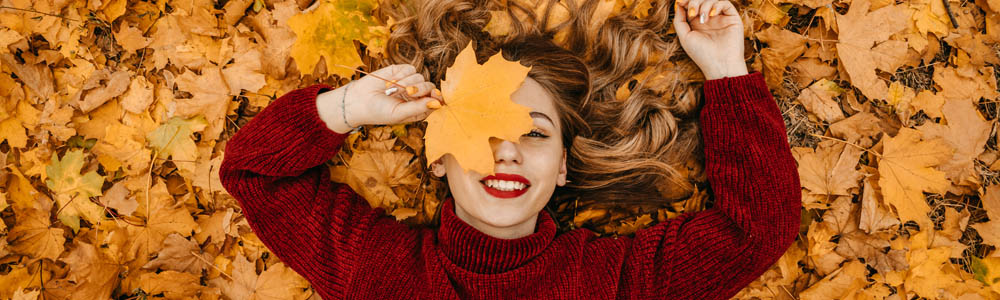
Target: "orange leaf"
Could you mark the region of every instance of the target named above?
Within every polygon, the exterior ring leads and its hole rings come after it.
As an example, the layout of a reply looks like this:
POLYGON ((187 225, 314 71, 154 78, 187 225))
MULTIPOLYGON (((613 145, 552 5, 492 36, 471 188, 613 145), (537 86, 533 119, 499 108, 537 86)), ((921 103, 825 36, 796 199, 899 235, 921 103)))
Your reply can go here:
POLYGON ((483 65, 478 65, 470 42, 456 58, 455 63, 446 70, 446 79, 441 82, 442 95, 447 105, 435 111, 427 117, 428 126, 425 137, 428 164, 447 154, 452 154, 465 171, 471 170, 483 175, 494 174, 494 162, 489 137, 495 137, 517 143, 521 135, 529 133, 533 126, 529 108, 515 103, 510 99, 510 95, 521 85, 530 69, 517 63, 504 60, 499 53, 493 56, 483 65))

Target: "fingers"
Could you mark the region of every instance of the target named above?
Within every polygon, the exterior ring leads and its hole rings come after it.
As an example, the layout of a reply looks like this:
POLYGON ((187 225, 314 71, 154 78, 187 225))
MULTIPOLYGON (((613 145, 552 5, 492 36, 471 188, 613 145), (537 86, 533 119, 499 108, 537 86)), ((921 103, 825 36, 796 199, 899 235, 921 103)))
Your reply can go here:
POLYGON ((738 13, 734 5, 729 1, 721 1, 714 3, 712 7, 715 12, 714 16, 718 15, 737 16, 738 13))
POLYGON ((390 115, 396 116, 400 123, 406 123, 418 121, 425 119, 429 114, 436 109, 429 108, 428 102, 436 101, 438 100, 431 97, 424 97, 414 101, 402 102, 396 105, 390 115))
POLYGON ((435 98, 440 99, 440 95, 431 92, 435 89, 435 86, 432 82, 423 82, 412 85, 407 86, 407 92, 409 96, 417 98, 427 96, 431 94, 430 96, 435 98))
POLYGON ((691 31, 690 26, 687 22, 683 7, 681 6, 681 2, 677 1, 679 2, 675 2, 674 8, 674 12, 673 25, 677 33, 679 38, 683 38, 691 31))
POLYGON ((720 2, 716 0, 710 0, 702 3, 699 9, 699 22, 703 24, 707 22, 710 16, 712 7, 716 4, 720 2))

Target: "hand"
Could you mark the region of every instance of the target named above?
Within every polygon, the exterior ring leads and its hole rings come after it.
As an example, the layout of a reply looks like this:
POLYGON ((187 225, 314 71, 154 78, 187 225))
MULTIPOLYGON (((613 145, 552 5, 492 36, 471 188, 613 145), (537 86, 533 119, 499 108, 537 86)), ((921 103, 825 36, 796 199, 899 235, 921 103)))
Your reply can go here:
POLYGON ((371 125, 389 125, 419 121, 424 119, 435 109, 440 107, 442 100, 440 92, 433 83, 426 81, 422 74, 417 73, 414 66, 407 64, 401 64, 385 67, 339 88, 321 93, 317 97, 317 107, 320 117, 332 131, 345 133, 351 130, 350 126, 371 125), (384 92, 391 87, 396 87, 397 91, 388 96, 384 92), (397 83, 392 85, 383 78, 397 83))
POLYGON ((673 24, 683 49, 702 71, 707 80, 744 75, 748 74, 746 64, 743 58, 744 50, 744 29, 741 18, 733 5, 730 1, 708 0, 678 0, 675 4, 673 24))

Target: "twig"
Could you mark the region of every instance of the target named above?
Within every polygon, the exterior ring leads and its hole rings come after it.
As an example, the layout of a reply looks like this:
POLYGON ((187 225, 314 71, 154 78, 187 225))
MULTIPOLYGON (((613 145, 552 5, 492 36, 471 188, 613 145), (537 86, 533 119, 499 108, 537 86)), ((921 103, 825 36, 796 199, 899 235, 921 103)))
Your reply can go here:
POLYGON ((220 272, 220 274, 226 277, 230 280, 233 280, 233 278, 222 270, 199 255, 192 250, 188 252, 203 262, 220 272))
POLYGON ((17 7, 4 6, 0 5, 0 9, 5 9, 3 8, 9 9, 35 13, 41 14, 49 16, 61 18, 82 23, 83 21, 70 18, 59 15, 48 13, 37 11, 30 9, 17 8, 17 7))
POLYGON ((949 4, 948 0, 942 0, 946 11, 954 28, 958 29, 957 21, 952 12, 950 8, 950 4, 949 4))
MULTIPOLYGON (((389 80, 385 78, 375 75, 369 72, 367 72, 339 64, 335 64, 335 67, 336 66, 349 69, 353 71, 360 72, 367 75, 380 79, 396 86, 400 88, 404 91, 406 90, 406 87, 397 83, 396 80, 389 80)), ((407 101, 410 101, 415 99, 410 99, 406 92, 402 93, 401 93, 407 101)))
POLYGON ((871 153, 880 158, 882 157, 880 154, 855 144, 851 143, 847 141, 831 137, 824 136, 811 133, 806 133, 808 134, 817 137, 836 141, 852 146, 864 151, 871 153))

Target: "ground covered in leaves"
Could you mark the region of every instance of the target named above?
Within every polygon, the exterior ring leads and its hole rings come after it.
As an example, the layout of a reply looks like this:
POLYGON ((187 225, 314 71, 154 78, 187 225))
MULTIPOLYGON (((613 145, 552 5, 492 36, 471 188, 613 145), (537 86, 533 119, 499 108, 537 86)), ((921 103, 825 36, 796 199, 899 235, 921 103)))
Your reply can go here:
MULTIPOLYGON (((250 230, 236 201, 220 186, 217 173, 228 138, 271 101, 291 90, 320 82, 336 85, 346 82, 352 68, 377 69, 391 23, 374 2, 323 0, 148 0, 0 0, 0 207, 0 299, 144 299, 148 298, 251 299, 317 299, 307 282, 271 255, 250 230)), ((1000 299, 1000 155, 997 144, 1000 0, 744 0, 735 2, 743 15, 750 68, 763 73, 783 114, 802 182, 804 207, 799 238, 770 270, 736 296, 741 299, 1000 299)), ((399 220, 413 225, 431 223, 447 187, 423 173, 423 126, 415 124, 366 128, 351 137, 341 155, 329 164, 334 179, 348 183, 374 206, 384 207, 399 220)), ((713 203, 709 193, 699 188, 666 207, 565 206, 555 209, 562 229, 586 227, 605 235, 628 234, 684 212, 701 210, 713 203)), ((592 25, 612 16, 647 18, 649 8, 673 3, 647 0, 597 0, 592 25)), ((507 15, 499 9, 484 30, 496 38, 509 32, 507 15)), ((638 80, 672 78, 658 67, 633 75, 638 80)), ((565 18, 564 2, 555 2, 553 19, 565 18)), ((692 181, 705 180, 693 165, 692 181)), ((621 99, 634 91, 622 84, 621 99)))

